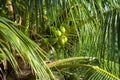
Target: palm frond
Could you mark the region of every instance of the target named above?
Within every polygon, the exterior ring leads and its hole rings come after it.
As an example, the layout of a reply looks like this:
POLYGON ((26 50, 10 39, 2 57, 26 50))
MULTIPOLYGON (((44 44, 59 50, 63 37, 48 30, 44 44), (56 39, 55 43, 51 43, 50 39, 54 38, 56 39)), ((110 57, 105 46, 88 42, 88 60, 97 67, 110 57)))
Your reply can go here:
POLYGON ((61 70, 62 72, 62 69, 67 70, 64 68, 70 68, 74 71, 69 71, 69 73, 77 73, 78 74, 77 78, 78 76, 79 80, 99 80, 97 79, 104 80, 120 80, 120 79, 112 74, 101 68, 97 66, 90 65, 86 64, 66 64, 62 65, 59 65, 54 67, 53 70, 61 70))
MULTIPOLYGON (((48 79, 50 80, 50 75, 48 74, 51 74, 51 78, 53 76, 49 69, 44 61, 45 60, 47 59, 45 55, 45 52, 40 48, 39 47, 39 46, 32 41, 21 32, 18 30, 12 25, 15 25, 10 22, 12 21, 9 21, 9 20, 2 17, 0 17, 0 34, 3 38, 4 40, 8 42, 9 45, 15 49, 18 53, 24 57, 24 59, 28 61, 30 65, 33 70, 35 75, 36 75, 39 80, 44 79, 48 79)), ((13 54, 9 49, 10 48, 5 47, 7 46, 5 45, 1 42, 1 53, 5 54, 5 56, 7 59, 13 66, 13 68, 17 68, 17 64, 13 54)))

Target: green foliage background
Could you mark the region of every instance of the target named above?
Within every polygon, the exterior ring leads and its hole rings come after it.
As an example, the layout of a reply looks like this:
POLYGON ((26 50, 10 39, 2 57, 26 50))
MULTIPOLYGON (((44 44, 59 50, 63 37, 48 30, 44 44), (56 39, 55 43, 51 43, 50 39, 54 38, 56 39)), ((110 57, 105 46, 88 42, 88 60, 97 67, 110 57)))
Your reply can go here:
POLYGON ((120 0, 23 0, 25 1, 18 0, 0 0, 0 53, 1 61, 5 58, 11 63, 13 68, 16 69, 17 63, 14 57, 15 52, 12 50, 15 50, 22 55, 23 59, 29 62, 34 72, 38 78, 40 80, 55 79, 54 75, 58 75, 66 80, 72 79, 75 80, 94 80, 98 79, 103 80, 119 80, 120 76, 120 10, 120 0), (60 29, 61 25, 66 30, 63 33, 60 29), (13 13, 9 11, 10 6, 11 4, 13 9, 13 13), (62 44, 62 38, 66 38, 68 39, 62 44), (44 62, 49 60, 51 61, 48 65, 44 62), (56 32, 61 31, 61 35, 56 32), (11 3, 10 5, 7 4, 10 1, 11 3), (55 65, 57 69, 54 67, 55 65), (56 66, 57 61, 58 63, 56 66))

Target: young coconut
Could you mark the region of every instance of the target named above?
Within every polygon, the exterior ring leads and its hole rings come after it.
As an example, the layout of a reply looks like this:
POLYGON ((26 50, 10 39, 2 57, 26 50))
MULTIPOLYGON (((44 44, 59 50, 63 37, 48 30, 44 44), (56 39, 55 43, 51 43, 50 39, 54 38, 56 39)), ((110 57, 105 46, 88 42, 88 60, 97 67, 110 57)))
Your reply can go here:
POLYGON ((59 41, 60 45, 63 46, 64 46, 67 41, 68 40, 66 36, 62 36, 59 41))
POLYGON ((67 30, 63 27, 65 26, 60 26, 60 31, 64 34, 66 31, 67 30))

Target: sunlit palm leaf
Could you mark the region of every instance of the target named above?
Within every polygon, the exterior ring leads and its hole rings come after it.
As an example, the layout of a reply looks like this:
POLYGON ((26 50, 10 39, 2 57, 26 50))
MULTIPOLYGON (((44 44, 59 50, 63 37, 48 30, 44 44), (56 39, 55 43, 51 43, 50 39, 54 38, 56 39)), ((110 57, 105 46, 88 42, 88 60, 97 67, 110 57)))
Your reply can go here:
MULTIPOLYGON (((52 75, 49 69, 49 67, 48 69, 44 61, 45 60, 47 59, 45 55, 45 52, 36 44, 28 38, 25 35, 15 28, 11 22, 11 21, 8 20, 2 17, 0 17, 0 33, 2 34, 0 34, 15 50, 21 54, 22 54, 23 57, 28 61, 32 68, 35 74, 38 78, 39 80, 43 79, 47 80, 45 79, 50 79, 50 74, 52 75)), ((16 62, 14 58, 12 52, 11 54, 8 48, 6 48, 6 46, 1 43, 1 47, 2 45, 1 50, 2 52, 1 53, 5 54, 5 55, 12 65, 15 65, 12 67, 17 68, 16 62)))
MULTIPOLYGON (((79 60, 93 60, 96 58, 82 57, 72 57, 74 58, 63 59, 49 63, 48 66, 54 70, 58 69, 56 70, 60 69, 60 70, 64 68, 68 68, 72 67, 74 69, 72 70, 76 69, 78 71, 74 71, 78 74, 80 73, 80 75, 76 77, 79 77, 80 80, 82 79, 85 80, 98 80, 96 79, 105 80, 119 80, 119 78, 110 73, 105 70, 102 69, 97 66, 94 66, 86 64, 68 64, 70 63, 66 64, 62 64, 70 61, 79 60), (79 69, 80 67, 80 71, 79 69)), ((73 71, 69 71, 72 72, 73 72, 73 71)), ((119 68, 118 66, 117 68, 119 68)))

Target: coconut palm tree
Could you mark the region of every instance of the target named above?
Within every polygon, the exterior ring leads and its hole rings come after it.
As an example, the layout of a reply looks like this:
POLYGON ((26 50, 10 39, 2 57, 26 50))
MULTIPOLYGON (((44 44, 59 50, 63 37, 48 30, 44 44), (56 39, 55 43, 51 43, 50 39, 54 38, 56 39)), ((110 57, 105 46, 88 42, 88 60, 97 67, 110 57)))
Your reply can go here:
POLYGON ((3 80, 8 79, 6 80, 21 79, 28 79, 35 80, 33 79, 45 80, 50 79, 57 80, 98 80, 96 79, 105 80, 119 80, 120 76, 120 27, 119 29, 120 14, 119 10, 120 6, 120 0, 94 0, 96 1, 88 0, 23 0, 25 1, 17 0, 0 0, 0 9, 1 13, 0 22, 0 61, 0 67, 1 76, 0 76, 3 80), (13 77, 14 74, 17 77, 13 77))

